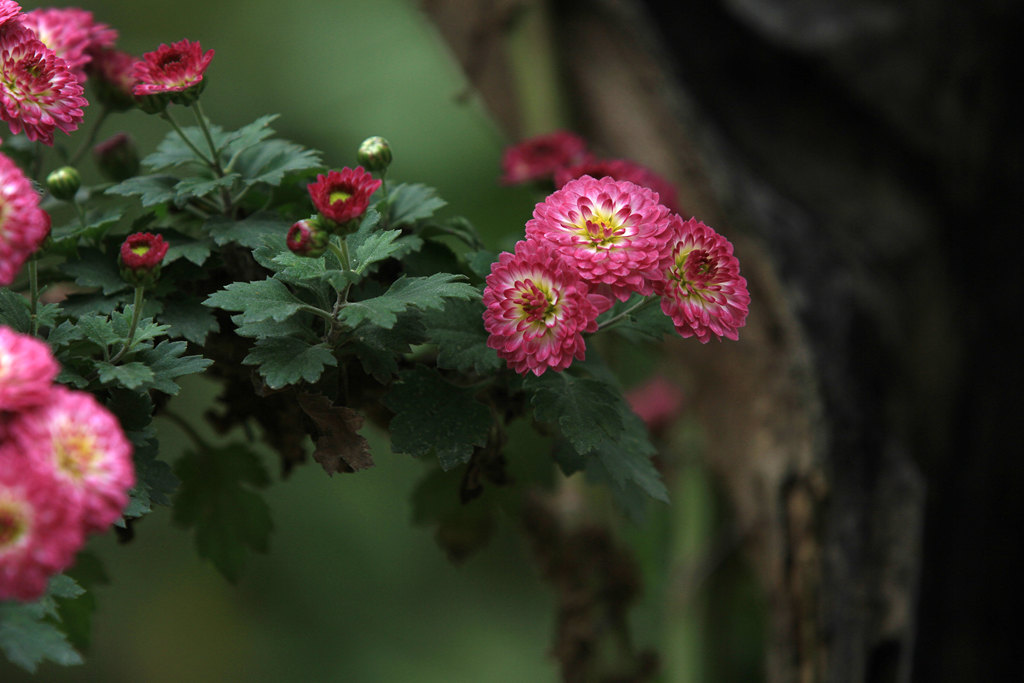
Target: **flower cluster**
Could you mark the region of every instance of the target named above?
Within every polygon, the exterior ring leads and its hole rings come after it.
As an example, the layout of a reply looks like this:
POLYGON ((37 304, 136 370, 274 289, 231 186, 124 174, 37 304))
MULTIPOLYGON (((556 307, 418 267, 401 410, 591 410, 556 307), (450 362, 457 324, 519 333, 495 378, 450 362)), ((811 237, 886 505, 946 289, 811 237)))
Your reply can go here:
MULTIPOLYGON (((513 253, 502 253, 486 280, 483 321, 489 336, 487 344, 517 372, 540 375, 548 369, 563 370, 575 359, 584 359, 585 343, 582 334, 598 330, 598 316, 619 301, 626 301, 634 295, 659 296, 663 312, 671 318, 679 335, 708 342, 712 335, 738 339, 738 328, 745 324, 750 298, 730 242, 697 219, 683 220, 662 198, 672 187, 654 174, 631 162, 591 160, 544 171, 553 172, 560 187, 537 206, 525 227, 526 240, 517 244, 513 253), (604 174, 600 177, 573 175, 584 169, 604 174)), ((559 133, 541 138, 548 159, 560 156, 551 150, 559 140, 562 158, 577 148, 574 135, 559 133)), ((532 149, 533 142, 506 155, 506 160, 528 158, 523 149, 532 149)), ((511 167, 506 162, 505 181, 511 167)), ((539 162, 532 170, 540 172, 539 162)))
POLYGON ((502 183, 507 184, 518 184, 535 181, 550 181, 558 190, 571 180, 587 175, 595 178, 610 177, 616 180, 624 180, 651 189, 659 195, 659 201, 674 212, 681 212, 676 191, 672 184, 650 169, 630 160, 601 158, 589 151, 586 141, 574 134, 564 131, 557 132, 530 138, 508 148, 502 158, 502 183))
POLYGON ((87 534, 103 531, 119 518, 128 500, 128 491, 135 483, 132 449, 116 418, 89 393, 71 390, 52 382, 59 369, 45 342, 0 326, 0 599, 34 600, 44 594, 48 578, 71 565, 87 534))
POLYGON ((94 79, 96 97, 107 109, 121 112, 136 106, 153 113, 163 112, 168 103, 191 104, 205 85, 204 74, 214 55, 214 50, 203 52, 199 43, 183 40, 148 53, 140 60, 114 48, 118 33, 108 25, 94 21, 92 13, 78 8, 37 9, 23 14, 19 4, 10 0, 0 0, 0 119, 7 122, 13 134, 24 132, 29 139, 52 145, 56 129, 71 134, 83 121, 83 109, 88 103, 83 95, 86 79, 94 79))

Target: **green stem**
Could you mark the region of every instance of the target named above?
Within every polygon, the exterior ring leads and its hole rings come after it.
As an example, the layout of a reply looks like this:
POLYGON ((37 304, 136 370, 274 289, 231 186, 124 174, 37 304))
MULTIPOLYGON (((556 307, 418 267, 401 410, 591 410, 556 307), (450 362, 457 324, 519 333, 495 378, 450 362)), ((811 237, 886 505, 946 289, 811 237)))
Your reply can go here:
POLYGON ((599 331, 610 329, 620 322, 628 316, 639 311, 658 300, 654 297, 647 297, 623 311, 609 319, 599 323, 599 331))
POLYGON ((168 122, 179 136, 198 158, 205 164, 211 168, 216 169, 214 163, 208 158, 194 145, 167 110, 163 110, 158 116, 168 122))
POLYGON ((81 159, 87 150, 91 148, 97 138, 100 127, 111 111, 107 107, 103 107, 95 123, 92 127, 88 136, 74 153, 68 162, 68 165, 75 166, 81 159))
POLYGON ((125 344, 121 349, 109 362, 115 365, 127 352, 132 344, 142 312, 144 288, 143 286, 136 286, 134 292, 133 313, 127 339, 125 344))
POLYGON ((39 324, 37 313, 37 306, 39 297, 37 257, 34 254, 30 259, 28 265, 28 272, 30 288, 30 310, 31 332, 32 336, 37 336, 38 332, 39 324))
POLYGON ((86 219, 85 214, 80 204, 73 198, 70 202, 73 205, 81 227, 83 231, 86 229, 86 219))
POLYGON ((224 171, 220 164, 218 151, 207 124, 206 119, 201 107, 200 103, 197 99, 192 105, 192 110, 210 149, 212 162, 211 166, 220 178, 224 176, 224 171))

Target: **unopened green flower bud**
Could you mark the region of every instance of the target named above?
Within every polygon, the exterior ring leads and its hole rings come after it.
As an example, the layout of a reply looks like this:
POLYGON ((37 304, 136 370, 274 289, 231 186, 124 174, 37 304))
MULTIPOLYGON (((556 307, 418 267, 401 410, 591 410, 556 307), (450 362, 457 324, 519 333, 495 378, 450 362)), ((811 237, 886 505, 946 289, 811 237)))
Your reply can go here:
POLYGON ((375 136, 366 139, 361 144, 357 153, 357 157, 359 164, 368 170, 376 172, 385 170, 390 164, 392 160, 392 154, 390 146, 388 142, 385 138, 379 136, 375 136))
POLYGON ((105 176, 117 182, 123 181, 136 175, 140 167, 139 155, 133 139, 127 133, 118 133, 109 139, 94 146, 92 151, 98 167, 105 176))
POLYGON ((68 201, 72 201, 81 186, 81 178, 79 173, 74 167, 68 166, 64 166, 51 172, 46 179, 46 186, 49 193, 59 200, 68 201))

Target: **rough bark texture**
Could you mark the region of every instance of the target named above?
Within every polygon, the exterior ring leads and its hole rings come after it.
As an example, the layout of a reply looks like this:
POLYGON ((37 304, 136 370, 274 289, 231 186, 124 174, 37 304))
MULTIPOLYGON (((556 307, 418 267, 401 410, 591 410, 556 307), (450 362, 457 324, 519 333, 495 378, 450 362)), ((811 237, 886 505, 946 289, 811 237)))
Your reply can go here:
MULTIPOLYGON (((1010 256, 1019 245, 1020 117, 1008 95, 1021 75, 1001 59, 1022 27, 1022 10, 994 0, 973 4, 774 0, 722 0, 716 3, 556 2, 549 5, 578 129, 609 155, 637 159, 676 182, 685 209, 732 238, 752 292, 751 316, 738 344, 672 345, 672 363, 697 397, 710 439, 710 463, 725 486, 771 604, 767 679, 774 682, 1016 680, 1022 669, 1018 644, 1021 505, 1015 500, 1024 478, 1018 452, 1007 458, 1004 443, 1016 443, 1001 393, 1019 386, 1020 364, 1004 323, 1017 293, 1010 256)), ((455 0, 424 2, 478 88, 513 137, 517 134, 502 62, 503 21, 513 12, 542 11, 537 2, 480 2, 474 13, 452 12, 455 0)))

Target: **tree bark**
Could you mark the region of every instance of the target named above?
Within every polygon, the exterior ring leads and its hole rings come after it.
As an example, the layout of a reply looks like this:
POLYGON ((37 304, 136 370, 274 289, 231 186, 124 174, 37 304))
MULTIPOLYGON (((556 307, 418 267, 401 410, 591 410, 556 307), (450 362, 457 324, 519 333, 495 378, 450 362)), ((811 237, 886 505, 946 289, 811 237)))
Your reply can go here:
POLYGON ((476 14, 452 12, 456 0, 432 0, 422 3, 513 140, 523 131, 510 113, 506 33, 509 17, 548 12, 562 79, 577 129, 609 156, 633 158, 676 182, 684 209, 731 238, 752 292, 751 312, 739 344, 673 344, 665 368, 687 384, 709 435, 709 463, 725 486, 747 552, 769 598, 770 618, 766 672, 772 683, 1005 680, 1023 670, 1012 630, 994 625, 991 614, 1014 620, 1022 590, 1009 582, 1020 558, 1019 525, 1024 516, 1013 494, 1024 480, 1021 466, 998 458, 997 443, 1012 436, 1001 416, 999 367, 1011 382, 1020 377, 1010 334, 991 340, 985 323, 1000 319, 1015 288, 1008 253, 1021 240, 1006 209, 1020 208, 1021 137, 1006 94, 1018 76, 999 57, 1021 25, 1021 12, 993 0, 968 8, 957 3, 799 2, 792 0, 725 0, 715 3, 482 1, 476 14), (1008 563, 990 563, 983 538, 1002 543, 1008 563), (992 357, 982 360, 964 352, 981 340, 992 357))

